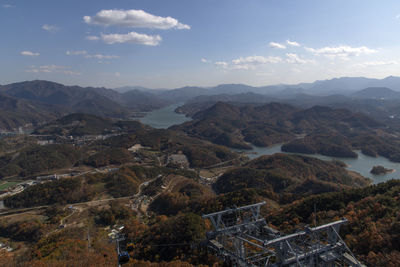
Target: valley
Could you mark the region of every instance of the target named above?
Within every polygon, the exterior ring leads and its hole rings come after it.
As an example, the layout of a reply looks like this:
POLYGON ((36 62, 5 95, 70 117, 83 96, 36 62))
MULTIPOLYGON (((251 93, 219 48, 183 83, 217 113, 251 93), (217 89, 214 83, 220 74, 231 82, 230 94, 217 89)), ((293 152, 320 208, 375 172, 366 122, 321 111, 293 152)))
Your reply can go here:
POLYGON ((324 1, 313 0, 277 1, 210 0, 60 1, 43 0, 27 1, 4 0, 0 5, 1 36, 0 49, 0 267, 368 267, 400 267, 400 1, 346 0, 324 1))
POLYGON ((397 156, 400 146, 396 121, 387 124, 349 106, 338 108, 319 105, 304 107, 271 97, 262 98, 251 93, 218 97, 218 102, 209 101, 207 96, 197 97, 184 103, 171 103, 171 97, 161 108, 141 109, 142 117, 132 119, 129 115, 114 116, 91 112, 67 113, 36 125, 30 133, 17 133, 0 139, 0 176, 1 182, 0 241, 12 250, 3 252, 1 264, 5 266, 19 262, 24 266, 39 264, 57 264, 109 266, 118 261, 113 240, 123 234, 122 249, 129 249, 131 260, 122 266, 160 266, 166 262, 179 266, 223 264, 201 244, 211 226, 201 215, 229 208, 264 201, 267 205, 260 211, 270 226, 284 233, 290 233, 312 222, 315 215, 321 225, 346 215, 350 223, 341 230, 341 235, 360 260, 370 266, 397 262, 398 191, 400 187, 396 171, 377 175, 369 173, 373 166, 380 165, 387 169, 400 169, 397 156), (377 222, 371 233, 371 217, 377 222), (313 211, 313 204, 317 206, 316 215, 313 211), (366 248, 364 240, 371 244, 366 248))

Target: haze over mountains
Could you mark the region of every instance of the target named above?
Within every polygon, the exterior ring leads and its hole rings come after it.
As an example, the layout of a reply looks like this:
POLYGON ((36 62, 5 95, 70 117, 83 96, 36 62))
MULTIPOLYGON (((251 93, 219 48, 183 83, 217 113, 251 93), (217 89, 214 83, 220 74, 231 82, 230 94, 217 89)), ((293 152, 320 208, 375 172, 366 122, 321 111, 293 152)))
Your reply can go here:
POLYGON ((186 99, 197 96, 202 95, 235 94, 250 92, 261 94, 274 95, 274 94, 281 95, 297 93, 302 93, 323 96, 338 94, 349 95, 357 91, 370 87, 386 87, 396 91, 400 91, 400 77, 389 76, 383 79, 379 79, 360 77, 344 77, 327 80, 319 80, 312 83, 303 83, 291 85, 284 84, 256 87, 243 84, 223 84, 213 87, 206 87, 188 86, 180 88, 168 90, 166 89, 150 89, 138 86, 116 88, 115 91, 124 92, 131 90, 136 90, 147 91, 162 95, 167 98, 178 97, 181 99, 186 99))
POLYGON ((323 105, 335 107, 347 108, 368 114, 376 119, 395 120, 400 112, 400 81, 399 77, 390 76, 384 79, 375 79, 359 77, 345 77, 311 83, 305 83, 294 85, 278 85, 255 87, 242 84, 224 84, 209 88, 197 87, 186 87, 168 90, 156 89, 149 89, 142 87, 127 87, 114 89, 73 86, 66 86, 55 82, 37 80, 16 83, 0 86, 0 128, 8 130, 31 124, 35 125, 46 122, 64 115, 77 112, 112 118, 129 118, 136 112, 148 111, 160 108, 173 103, 187 102, 179 111, 190 116, 209 107, 219 101, 235 103, 257 103, 282 102, 302 107, 310 107, 316 105, 323 105))

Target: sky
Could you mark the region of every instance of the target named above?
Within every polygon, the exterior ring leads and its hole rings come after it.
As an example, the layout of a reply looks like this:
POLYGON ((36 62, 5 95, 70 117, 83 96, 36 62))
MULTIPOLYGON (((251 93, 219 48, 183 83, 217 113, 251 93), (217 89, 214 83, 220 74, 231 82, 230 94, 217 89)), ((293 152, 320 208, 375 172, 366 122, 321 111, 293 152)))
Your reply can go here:
POLYGON ((69 85, 116 87, 127 86, 142 86, 150 88, 176 88, 186 86, 212 86, 225 83, 241 83, 256 86, 310 82, 344 76, 382 78, 392 75, 400 77, 400 0, 332 0, 328 1, 314 0, 107 0, 0 0, 0 84, 39 79, 58 82, 69 85))

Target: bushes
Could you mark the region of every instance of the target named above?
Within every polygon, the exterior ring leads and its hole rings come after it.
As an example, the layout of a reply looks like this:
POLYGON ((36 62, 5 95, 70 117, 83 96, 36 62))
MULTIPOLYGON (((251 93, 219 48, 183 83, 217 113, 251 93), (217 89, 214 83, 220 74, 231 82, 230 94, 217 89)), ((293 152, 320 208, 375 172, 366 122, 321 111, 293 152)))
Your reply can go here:
POLYGON ((72 179, 63 179, 56 181, 39 184, 31 186, 22 192, 16 195, 8 197, 4 199, 4 205, 11 208, 15 208, 39 206, 45 205, 74 203, 88 201, 94 197, 94 193, 86 183, 81 179, 76 178, 72 179))
POLYGON ((130 196, 136 194, 138 190, 140 182, 135 173, 128 169, 122 169, 115 173, 105 178, 107 192, 114 197, 119 197, 130 196))
POLYGON ((0 158, 0 178, 12 175, 17 175, 26 176, 38 173, 44 171, 68 167, 72 166, 79 158, 79 152, 71 145, 54 145, 42 146, 34 145, 13 155, 7 155, 0 158))
POLYGON ((135 243, 142 244, 135 252, 135 257, 139 259, 144 259, 152 261, 169 261, 175 259, 195 261, 195 258, 200 256, 199 253, 192 245, 204 239, 205 233, 205 229, 204 220, 198 215, 191 213, 187 213, 173 217, 165 219, 165 217, 145 230, 143 233, 136 237, 135 243), (179 244, 179 246, 166 246, 166 244, 179 244))
POLYGON ((268 221, 284 230, 290 230, 295 227, 298 227, 298 222, 308 224, 312 223, 314 217, 312 208, 316 203, 317 211, 317 217, 320 224, 329 222, 338 218, 343 217, 347 218, 350 222, 341 229, 341 234, 352 251, 359 257, 361 261, 367 262, 372 266, 390 266, 391 263, 398 262, 400 254, 398 253, 399 243, 399 234, 398 234, 400 219, 399 213, 400 201, 399 195, 400 191, 400 181, 396 180, 392 180, 387 182, 363 188, 311 196, 271 214, 267 217, 268 221))
POLYGON ((10 224, 8 224, 4 222, 0 226, 0 235, 3 237, 11 238, 17 241, 26 241, 30 242, 39 240, 44 231, 43 226, 40 222, 36 221, 25 221, 23 222, 16 223, 10 224))
POLYGON ((121 220, 125 220, 129 218, 133 215, 132 210, 128 207, 127 207, 122 204, 115 201, 111 202, 110 203, 110 208, 108 209, 92 209, 91 211, 95 216, 95 221, 97 224, 104 225, 113 225, 117 223, 117 221, 121 220))
POLYGON ((128 162, 133 159, 132 155, 128 150, 121 148, 104 148, 92 156, 91 156, 87 159, 86 159, 84 163, 91 166, 96 167, 101 167, 113 164, 119 165, 128 162))

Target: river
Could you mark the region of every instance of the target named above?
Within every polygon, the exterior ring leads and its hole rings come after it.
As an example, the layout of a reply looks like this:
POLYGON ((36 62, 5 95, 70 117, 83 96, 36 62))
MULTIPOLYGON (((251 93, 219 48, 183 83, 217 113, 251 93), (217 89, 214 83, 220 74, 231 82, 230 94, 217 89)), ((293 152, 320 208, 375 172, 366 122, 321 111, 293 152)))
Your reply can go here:
POLYGON ((186 115, 176 113, 174 110, 178 107, 182 105, 184 103, 177 103, 179 104, 174 104, 160 109, 154 110, 145 114, 142 118, 138 118, 138 120, 142 123, 150 126, 154 128, 163 129, 169 128, 170 126, 184 123, 185 122, 190 120, 192 119, 185 116, 186 115))
POLYGON ((267 147, 255 147, 254 145, 252 150, 239 150, 235 149, 235 151, 242 152, 246 152, 250 160, 263 155, 271 155, 277 153, 295 154, 308 156, 317 158, 323 160, 339 160, 347 164, 347 169, 357 172, 366 177, 373 179, 374 183, 384 182, 391 179, 398 179, 400 170, 400 163, 391 162, 387 159, 383 157, 378 157, 376 158, 364 155, 359 151, 353 151, 358 154, 358 158, 342 158, 326 156, 318 154, 312 154, 290 153, 282 152, 281 149, 282 144, 278 144, 267 147), (370 173, 371 168, 376 165, 380 165, 388 169, 392 169, 396 170, 395 172, 381 175, 374 175, 370 173))
MULTIPOLYGON (((400 174, 400 163, 392 162, 383 157, 378 157, 376 158, 367 156, 358 151, 354 151, 358 154, 358 158, 340 158, 325 156, 317 154, 301 154, 306 156, 315 157, 324 160, 339 160, 347 164, 347 169, 355 171, 366 177, 372 178, 375 183, 383 182, 393 178, 398 179, 398 175, 400 174), (370 173, 372 166, 380 165, 386 168, 395 170, 397 172, 380 175, 374 175, 370 173)), ((182 114, 174 113, 176 108, 182 105, 182 103, 171 105, 148 113, 143 117, 138 119, 143 123, 153 127, 154 128, 160 128, 165 129, 173 125, 180 124, 191 119, 182 114)), ((252 150, 244 150, 244 152, 247 152, 250 159, 258 157, 262 155, 271 155, 275 153, 287 153, 285 152, 281 152, 281 144, 277 144, 269 147, 258 147, 254 146, 252 150)), ((235 150, 238 151, 243 152, 243 150, 235 150)))

